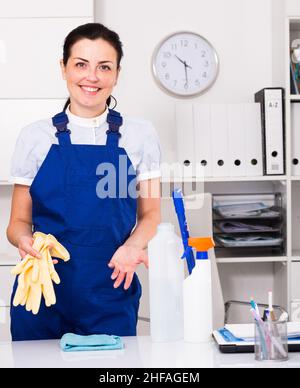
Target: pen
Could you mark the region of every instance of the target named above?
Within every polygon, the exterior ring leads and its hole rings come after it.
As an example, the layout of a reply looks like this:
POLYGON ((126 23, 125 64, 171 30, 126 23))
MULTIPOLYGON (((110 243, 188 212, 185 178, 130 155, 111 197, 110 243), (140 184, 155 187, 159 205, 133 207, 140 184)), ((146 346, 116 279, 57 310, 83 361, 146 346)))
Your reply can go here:
POLYGON ((273 296, 272 291, 269 291, 268 295, 269 303, 269 310, 270 316, 272 321, 276 321, 276 317, 273 309, 273 296))
POLYGON ((251 297, 250 303, 252 307, 259 316, 260 314, 257 304, 255 303, 257 302, 255 302, 253 297, 251 297))

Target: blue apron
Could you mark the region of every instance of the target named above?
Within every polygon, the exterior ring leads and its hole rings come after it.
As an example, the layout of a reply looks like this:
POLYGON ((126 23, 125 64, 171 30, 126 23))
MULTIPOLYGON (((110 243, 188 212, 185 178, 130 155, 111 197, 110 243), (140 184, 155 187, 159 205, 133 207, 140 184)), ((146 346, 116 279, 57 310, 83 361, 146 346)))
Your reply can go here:
MULTIPOLYGON (((58 240, 70 252, 71 260, 65 263, 60 260, 56 267, 61 280, 60 285, 54 285, 57 301, 55 305, 47 308, 43 299, 38 315, 27 312, 23 306, 11 307, 11 332, 13 340, 57 339, 67 332, 71 332, 82 335, 103 334, 126 336, 136 335, 137 316, 141 291, 141 286, 136 274, 129 289, 125 291, 122 284, 119 288, 114 289, 111 277, 112 271, 107 265, 116 251, 129 237, 136 223, 137 205, 136 197, 133 192, 136 188, 136 175, 125 149, 117 147, 121 135, 119 129, 122 124, 122 118, 118 112, 110 110, 107 119, 109 125, 106 145, 72 145, 69 131, 67 127, 68 116, 63 112, 53 117, 52 121, 57 130, 56 135, 60 144, 52 145, 31 186, 33 230, 54 235, 58 240), (97 188, 100 183, 109 195, 105 197, 97 188), (108 168, 103 170, 97 166, 102 163, 109 163, 108 168), (111 181, 105 181, 110 172, 115 178, 111 181)), ((12 302, 17 286, 16 278, 11 299, 12 302)))

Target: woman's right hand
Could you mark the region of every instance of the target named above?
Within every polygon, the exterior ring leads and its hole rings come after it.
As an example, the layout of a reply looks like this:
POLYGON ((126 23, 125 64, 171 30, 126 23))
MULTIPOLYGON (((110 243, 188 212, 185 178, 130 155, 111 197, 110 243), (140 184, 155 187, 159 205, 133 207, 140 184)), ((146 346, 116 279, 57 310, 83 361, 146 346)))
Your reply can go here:
POLYGON ((33 237, 27 236, 21 236, 19 239, 18 244, 18 248, 21 258, 24 259, 27 254, 40 259, 42 258, 41 254, 32 247, 34 242, 34 241, 33 237))
MULTIPOLYGON (((28 254, 39 259, 43 258, 42 257, 42 255, 32 247, 34 242, 34 241, 33 237, 27 236, 22 236, 19 238, 18 249, 22 259, 24 259, 27 254, 28 254)), ((58 260, 57 259, 53 259, 53 264, 57 264, 58 262, 58 260)), ((52 243, 48 246, 52 247, 52 243)))

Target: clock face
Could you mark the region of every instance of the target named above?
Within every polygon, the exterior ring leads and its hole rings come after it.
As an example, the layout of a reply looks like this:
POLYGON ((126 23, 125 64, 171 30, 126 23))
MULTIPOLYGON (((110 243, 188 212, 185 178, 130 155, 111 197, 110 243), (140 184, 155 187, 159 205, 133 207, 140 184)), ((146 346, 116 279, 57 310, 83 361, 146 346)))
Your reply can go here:
POLYGON ((153 74, 159 85, 163 90, 175 96, 186 97, 195 96, 201 94, 212 86, 216 79, 218 74, 219 65, 217 53, 212 46, 206 39, 195 33, 187 32, 180 32, 172 35, 163 40, 159 45, 155 51, 152 62, 153 74))

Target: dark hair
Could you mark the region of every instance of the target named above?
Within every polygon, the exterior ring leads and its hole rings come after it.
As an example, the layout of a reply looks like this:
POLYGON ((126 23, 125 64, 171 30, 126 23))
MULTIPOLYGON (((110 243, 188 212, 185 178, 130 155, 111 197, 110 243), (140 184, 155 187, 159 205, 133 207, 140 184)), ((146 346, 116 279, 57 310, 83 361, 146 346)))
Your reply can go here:
MULTIPOLYGON (((99 23, 87 23, 79 26, 70 32, 65 39, 63 49, 63 62, 66 67, 69 58, 71 54, 71 50, 74 44, 83 39, 89 39, 91 40, 102 39, 110 43, 112 47, 114 47, 117 53, 117 67, 119 70, 121 60, 123 56, 122 42, 121 42, 118 34, 99 23)), ((64 107, 64 111, 70 103, 70 97, 64 107)), ((108 107, 111 101, 111 97, 115 98, 112 96, 108 98, 107 103, 108 107)))

